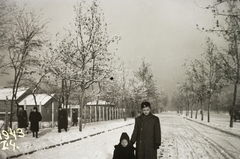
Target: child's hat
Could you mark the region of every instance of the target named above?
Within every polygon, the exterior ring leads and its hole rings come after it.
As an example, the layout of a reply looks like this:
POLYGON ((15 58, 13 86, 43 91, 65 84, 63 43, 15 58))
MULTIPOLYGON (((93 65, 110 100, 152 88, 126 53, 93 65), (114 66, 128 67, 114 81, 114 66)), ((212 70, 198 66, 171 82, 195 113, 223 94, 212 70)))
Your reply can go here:
POLYGON ((123 132, 120 138, 120 142, 124 139, 126 139, 129 143, 129 137, 127 133, 125 132, 123 132))

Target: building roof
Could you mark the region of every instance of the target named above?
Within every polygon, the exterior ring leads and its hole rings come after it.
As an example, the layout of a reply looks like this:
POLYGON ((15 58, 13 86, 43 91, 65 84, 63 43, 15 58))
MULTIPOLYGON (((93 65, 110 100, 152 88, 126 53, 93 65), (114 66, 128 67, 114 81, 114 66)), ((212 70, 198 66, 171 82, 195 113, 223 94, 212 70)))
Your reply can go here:
MULTIPOLYGON (((0 91, 0 100, 6 100, 6 96, 8 99, 9 100, 13 99, 12 98, 12 88, 1 88, 0 91)), ((16 97, 17 99, 25 93, 28 89, 29 88, 18 88, 18 93, 17 91, 16 97)))
MULTIPOLYGON (((98 105, 104 105, 109 106, 110 104, 110 102, 102 101, 104 100, 99 100, 98 103, 98 105)), ((88 102, 86 105, 88 106, 97 105, 97 101, 91 101, 93 102, 88 102)), ((111 103, 111 105, 114 105, 114 103, 111 103)))
MULTIPOLYGON (((45 105, 54 95, 55 94, 51 94, 51 96, 47 94, 35 94, 36 98, 37 105, 40 105, 41 102, 41 105, 45 105)), ((35 105, 34 99, 32 94, 29 95, 23 99, 23 100, 19 102, 19 105, 23 105, 25 104, 24 101, 26 101, 26 105, 35 105)))

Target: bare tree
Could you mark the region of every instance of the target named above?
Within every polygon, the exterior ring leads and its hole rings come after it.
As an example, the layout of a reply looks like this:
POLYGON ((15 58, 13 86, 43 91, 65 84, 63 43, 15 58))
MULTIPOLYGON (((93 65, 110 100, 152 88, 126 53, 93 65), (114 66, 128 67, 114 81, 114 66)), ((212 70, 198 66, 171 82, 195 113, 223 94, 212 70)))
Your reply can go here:
POLYGON ((11 25, 13 18, 14 12, 16 11, 16 7, 14 3, 10 3, 6 1, 8 0, 0 0, 0 75, 3 75, 8 73, 6 72, 9 67, 9 63, 6 61, 7 55, 7 50, 6 46, 7 40, 7 35, 11 29, 10 25, 11 25))
POLYGON ((147 95, 146 100, 149 100, 150 96, 154 93, 155 90, 152 90, 151 88, 153 85, 154 80, 153 78, 153 74, 149 63, 145 62, 145 61, 143 58, 141 66, 139 67, 138 71, 136 71, 135 75, 143 84, 143 86, 146 90, 147 95))
POLYGON ((160 104, 159 100, 162 98, 163 100, 163 95, 167 95, 163 92, 162 91, 164 90, 160 90, 158 86, 155 78, 153 74, 151 69, 151 65, 148 63, 143 59, 140 67, 139 67, 138 71, 135 72, 135 75, 138 80, 142 82, 142 88, 145 90, 146 94, 146 98, 142 100, 147 100, 153 103, 153 111, 157 111, 156 112, 159 110, 160 104))
MULTIPOLYGON (((14 72, 12 92, 14 93, 12 95, 11 106, 10 127, 12 127, 12 116, 14 104, 14 100, 15 102, 17 97, 16 97, 20 83, 22 79, 25 75, 29 73, 28 69, 32 67, 36 63, 38 58, 37 57, 36 53, 40 51, 43 46, 45 42, 45 39, 43 35, 46 24, 40 21, 40 16, 35 14, 32 12, 27 12, 24 10, 22 10, 15 16, 11 27, 11 30, 8 35, 7 47, 8 49, 8 56, 10 60, 11 66, 14 72)), ((18 105, 17 101, 15 104, 18 105)))
MULTIPOLYGON (((206 82, 206 78, 204 72, 204 66, 203 61, 195 59, 191 61, 190 62, 190 63, 186 65, 186 72, 187 78, 190 82, 189 83, 190 90, 194 92, 197 101, 200 105, 201 113, 201 120, 203 120, 203 103, 206 99, 206 93, 205 93, 207 90, 206 82)), ((195 116, 197 119, 197 115, 198 111, 196 111, 196 116, 195 116)))
POLYGON ((111 71, 110 65, 112 61, 113 53, 109 52, 108 48, 111 43, 118 41, 119 37, 117 36, 109 37, 107 33, 107 25, 104 21, 104 16, 97 1, 94 0, 90 6, 89 6, 83 1, 78 4, 74 7, 76 14, 73 29, 68 31, 68 36, 59 44, 57 49, 52 49, 52 52, 56 58, 55 62, 56 64, 52 63, 51 70, 65 81, 69 81, 69 86, 73 84, 80 88, 81 92, 79 93, 80 105, 78 112, 79 120, 79 131, 82 131, 82 107, 84 106, 85 96, 86 91, 92 84, 97 83, 102 80, 109 77, 108 76, 111 71))
POLYGON ((179 88, 178 88, 180 92, 184 93, 184 96, 185 102, 187 105, 186 112, 186 116, 190 115, 189 114, 190 106, 191 108, 191 119, 193 115, 193 106, 196 102, 193 88, 193 83, 191 77, 187 77, 183 83, 179 83, 178 86, 179 84, 179 88))
POLYGON ((183 109, 184 105, 186 105, 185 101, 186 103, 186 100, 184 98, 184 93, 180 92, 182 91, 176 90, 173 94, 171 101, 172 106, 176 107, 177 108, 177 112, 181 114, 182 114, 183 109))
POLYGON ((217 53, 217 49, 210 38, 207 38, 206 43, 206 49, 202 57, 204 57, 203 63, 204 65, 204 74, 206 77, 206 81, 207 91, 205 96, 208 98, 208 122, 210 122, 210 110, 212 98, 213 95, 220 92, 222 88, 226 85, 226 81, 224 80, 222 68, 220 66, 222 65, 222 61, 219 57, 217 53))
MULTIPOLYGON (((218 65, 223 67, 221 68, 225 71, 225 76, 228 81, 232 84, 234 85, 233 94, 233 99, 232 103, 233 107, 234 108, 236 104, 237 94, 237 90, 240 78, 240 54, 239 50, 240 36, 240 11, 239 7, 240 5, 240 1, 234 0, 217 0, 215 4, 206 7, 207 9, 211 9, 215 18, 219 18, 216 21, 216 25, 213 29, 205 30, 212 33, 216 33, 220 36, 224 38, 224 39, 228 44, 228 48, 222 49, 224 50, 221 54, 220 52, 221 57, 223 60, 223 65, 218 65), (220 9, 222 4, 227 6, 227 10, 220 9)), ((233 115, 231 115, 230 122, 230 127, 233 127, 233 115)))
MULTIPOLYGON (((202 55, 203 60, 202 58, 201 60, 196 59, 192 61, 191 62, 189 70, 187 70, 187 79, 185 83, 181 85, 180 90, 184 91, 185 92, 187 97, 189 96, 189 92, 193 92, 196 93, 196 94, 201 106, 201 110, 203 110, 203 102, 208 99, 208 122, 210 122, 210 112, 211 100, 213 95, 220 92, 222 88, 226 85, 226 83, 223 77, 223 72, 221 67, 220 66, 223 60, 221 60, 221 59, 217 53, 217 51, 216 46, 215 46, 210 38, 207 38, 206 43, 206 47, 205 51, 202 55)), ((203 112, 202 114, 202 121, 203 119, 203 112)))

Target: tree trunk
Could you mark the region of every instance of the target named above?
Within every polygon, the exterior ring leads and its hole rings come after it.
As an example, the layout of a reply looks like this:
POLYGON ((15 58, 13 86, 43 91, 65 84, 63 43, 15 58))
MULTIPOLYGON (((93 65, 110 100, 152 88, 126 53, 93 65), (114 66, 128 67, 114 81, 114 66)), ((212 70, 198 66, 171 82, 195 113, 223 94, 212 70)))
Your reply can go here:
POLYGON ((191 106, 191 119, 193 116, 193 103, 191 106))
POLYGON ((196 110, 195 117, 196 120, 197 118, 198 110, 196 110))
POLYGON ((82 129, 82 109, 84 105, 85 93, 85 89, 82 89, 81 103, 78 109, 79 123, 79 130, 81 133, 82 129))
POLYGON ((208 109, 208 122, 210 122, 210 113, 211 101, 211 97, 209 98, 208 109))
MULTIPOLYGON (((234 89, 233 100, 233 107, 235 107, 236 103, 237 87, 238 82, 236 83, 235 81, 234 85, 234 89)), ((231 111, 230 120, 230 127, 233 127, 233 115, 234 111, 231 111)), ((233 108, 233 110, 234 110, 234 109, 233 108)))
POLYGON ((62 101, 61 100, 62 104, 60 105, 64 106, 64 79, 62 79, 62 91, 61 89, 62 93, 61 91, 62 101))
POLYGON ((187 104, 186 116, 190 115, 189 114, 189 109, 190 105, 189 107, 189 101, 187 104))
POLYGON ((5 115, 5 119, 4 130, 7 131, 8 131, 8 98, 6 95, 6 106, 5 115))
POLYGON ((201 120, 203 121, 204 116, 203 115, 203 104, 202 100, 200 101, 201 105, 201 120))
POLYGON ((10 115, 10 127, 12 130, 12 122, 13 116, 12 118, 13 115, 12 111, 13 113, 13 102, 14 98, 12 96, 11 102, 10 115))

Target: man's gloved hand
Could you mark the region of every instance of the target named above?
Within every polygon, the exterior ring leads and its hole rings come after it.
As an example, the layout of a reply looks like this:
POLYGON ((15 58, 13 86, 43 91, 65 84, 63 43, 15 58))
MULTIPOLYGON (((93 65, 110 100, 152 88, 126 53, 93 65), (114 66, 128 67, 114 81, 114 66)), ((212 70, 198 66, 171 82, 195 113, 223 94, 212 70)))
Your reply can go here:
POLYGON ((154 149, 157 149, 155 150, 159 149, 160 144, 154 144, 154 149))

